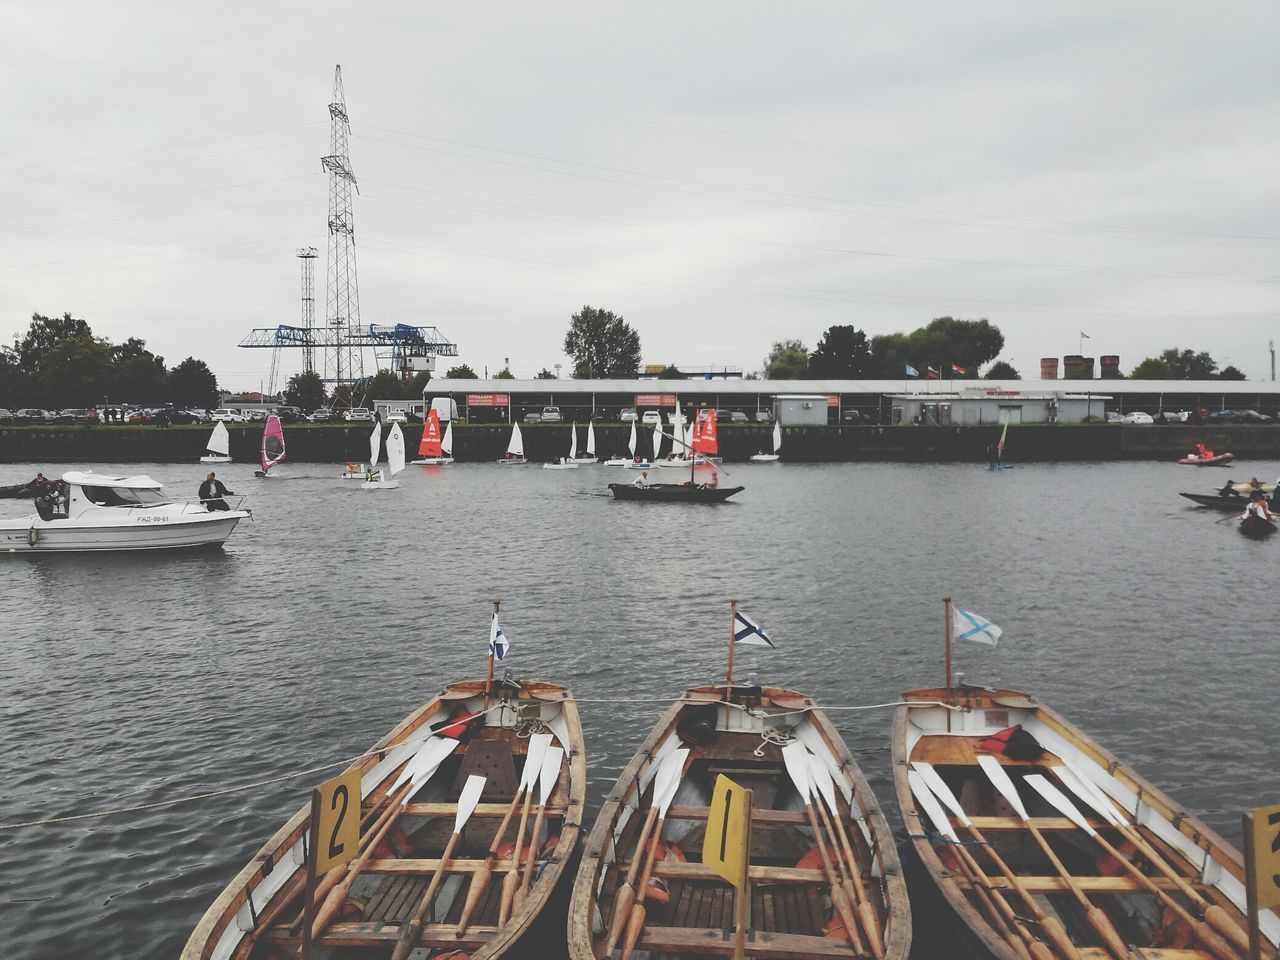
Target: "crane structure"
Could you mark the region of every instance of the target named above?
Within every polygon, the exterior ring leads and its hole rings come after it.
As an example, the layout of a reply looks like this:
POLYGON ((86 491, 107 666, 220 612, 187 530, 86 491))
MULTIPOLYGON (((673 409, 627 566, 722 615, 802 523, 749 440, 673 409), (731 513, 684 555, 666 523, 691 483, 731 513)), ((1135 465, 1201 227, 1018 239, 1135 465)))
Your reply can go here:
POLYGON ((320 373, 322 381, 331 388, 336 407, 361 406, 366 382, 365 353, 372 350, 376 367, 391 369, 407 382, 419 370, 432 370, 437 356, 458 356, 457 345, 445 338, 435 326, 360 324, 352 193, 358 193, 358 184, 348 154, 350 127, 343 87, 340 64, 335 69, 332 100, 328 106, 331 120, 329 154, 321 158, 322 167, 328 174, 328 230, 326 308, 324 321, 318 326, 315 319, 314 264, 319 252, 313 246, 297 250, 302 270, 302 325, 283 324, 251 330, 238 346, 273 349, 270 380, 275 388, 281 348, 302 349, 304 371, 320 373))

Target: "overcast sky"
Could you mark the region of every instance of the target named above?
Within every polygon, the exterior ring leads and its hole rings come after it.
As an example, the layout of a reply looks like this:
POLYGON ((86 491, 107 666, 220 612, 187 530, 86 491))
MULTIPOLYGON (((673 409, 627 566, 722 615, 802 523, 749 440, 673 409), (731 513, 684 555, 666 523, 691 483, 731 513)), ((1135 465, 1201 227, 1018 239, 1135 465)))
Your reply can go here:
MULTIPOLYGON (((73 312, 113 341, 139 335, 172 365, 189 354, 208 360, 224 387, 251 389, 268 376, 271 352, 236 348, 250 329, 300 320, 298 246, 317 246, 317 316, 324 316, 328 119, 334 65, 341 62, 352 129, 350 156, 360 187, 355 216, 362 321, 437 325, 471 366, 529 376, 558 362, 568 317, 585 303, 621 312, 641 333, 645 362, 760 367, 771 341, 795 336, 811 347, 828 325, 850 322, 872 334, 913 329, 940 315, 991 319, 1007 336, 1003 357, 1034 377, 1040 357, 1073 353, 1084 330, 1086 354, 1120 353, 1124 370, 1168 345, 1207 350, 1256 379, 1268 377, 1267 340, 1280 338, 1280 55, 1280 4, 975 4, 727 3, 564 4, 86 3, 5 4, 0 165, 0 336, 24 331, 31 313, 73 312)), ((282 374, 300 370, 300 355, 284 352, 282 374)))

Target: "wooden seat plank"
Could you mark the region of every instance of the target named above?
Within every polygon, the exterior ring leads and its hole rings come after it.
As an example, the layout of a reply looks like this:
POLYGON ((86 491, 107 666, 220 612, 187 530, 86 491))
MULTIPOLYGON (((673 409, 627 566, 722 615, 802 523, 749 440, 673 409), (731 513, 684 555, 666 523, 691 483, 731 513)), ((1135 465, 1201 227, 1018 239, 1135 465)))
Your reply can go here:
MULTIPOLYGON (((398 940, 401 923, 361 922, 333 922, 314 943, 320 947, 386 947, 398 940)), ((499 932, 495 926, 469 925, 462 938, 455 938, 456 925, 444 924, 425 924, 418 942, 427 946, 474 951, 489 942, 499 932)), ((287 947, 297 948, 301 943, 301 937, 280 928, 273 928, 263 934, 261 939, 287 947)))
MULTIPOLYGON (((754 941, 747 943, 747 953, 755 960, 785 960, 851 958, 855 955, 847 942, 818 937, 757 931, 754 941)), ((722 928, 688 929, 645 926, 637 948, 657 952, 731 956, 734 948, 733 939, 724 937, 722 928)))

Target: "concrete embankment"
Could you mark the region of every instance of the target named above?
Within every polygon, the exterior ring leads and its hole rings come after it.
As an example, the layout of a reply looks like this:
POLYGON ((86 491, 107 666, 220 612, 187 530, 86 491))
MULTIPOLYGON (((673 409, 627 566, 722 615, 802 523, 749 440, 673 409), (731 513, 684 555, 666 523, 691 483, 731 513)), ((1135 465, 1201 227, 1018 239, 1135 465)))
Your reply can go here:
MULTIPOLYGON (((1280 425, 1062 425, 1032 424, 1010 427, 1005 458, 1011 461, 1176 460, 1201 440, 1219 452, 1230 451, 1241 459, 1280 459, 1280 425)), ((0 462, 88 464, 97 463, 196 462, 203 453, 209 427, 23 427, 0 428, 0 462)), ((784 428, 783 459, 797 462, 900 461, 981 461, 987 457, 987 447, 998 439, 1000 427, 815 426, 784 428)), ((369 426, 292 425, 285 427, 289 461, 300 462, 362 461, 368 454, 369 426)), ((454 456, 461 462, 485 462, 503 455, 510 435, 509 425, 467 425, 454 428, 454 456)), ((772 447, 770 425, 721 426, 720 453, 731 462, 772 447)), ((522 428, 526 454, 531 461, 550 461, 568 452, 568 425, 531 425, 522 428)), ((261 435, 260 426, 230 426, 231 455, 237 463, 256 463, 261 435)), ((625 453, 630 426, 612 424, 596 426, 597 451, 602 458, 625 453)), ((411 424, 404 429, 411 460, 418 444, 422 427, 411 424)), ((641 454, 648 454, 652 429, 641 428, 638 443, 641 454)), ((585 426, 578 425, 580 446, 585 438, 585 426)))

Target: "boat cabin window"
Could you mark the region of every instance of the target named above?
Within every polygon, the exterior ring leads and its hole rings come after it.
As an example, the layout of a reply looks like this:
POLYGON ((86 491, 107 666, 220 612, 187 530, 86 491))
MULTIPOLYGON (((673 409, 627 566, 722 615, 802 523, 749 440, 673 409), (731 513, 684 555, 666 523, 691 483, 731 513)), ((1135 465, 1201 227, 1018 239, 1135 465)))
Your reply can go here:
POLYGON ((85 485, 81 489, 86 499, 95 504, 102 506, 124 506, 129 507, 158 505, 168 502, 161 492, 157 490, 85 485))

